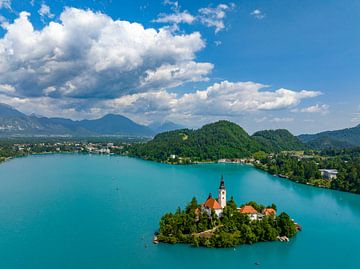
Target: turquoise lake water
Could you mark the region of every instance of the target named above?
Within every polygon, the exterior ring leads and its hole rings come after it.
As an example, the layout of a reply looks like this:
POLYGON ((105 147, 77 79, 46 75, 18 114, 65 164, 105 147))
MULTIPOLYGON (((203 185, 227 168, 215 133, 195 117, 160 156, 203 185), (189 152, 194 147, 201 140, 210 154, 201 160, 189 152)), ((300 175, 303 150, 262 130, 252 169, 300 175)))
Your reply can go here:
POLYGON ((69 154, 61 155, 34 156, 12 160, 0 165, 0 269, 22 268, 47 269, 62 269, 153 268, 247 268, 360 268, 359 246, 360 242, 360 195, 321 189, 298 184, 272 176, 248 166, 225 164, 213 164, 182 166, 172 166, 123 157, 69 154), (175 210, 177 206, 184 206, 195 195, 201 201, 206 199, 209 192, 216 193, 220 178, 223 173, 228 195, 233 195, 238 204, 252 200, 265 204, 277 203, 278 211, 287 211, 304 229, 288 243, 277 242, 261 243, 228 249, 217 249, 195 248, 184 245, 152 245, 152 236, 163 213, 175 210))

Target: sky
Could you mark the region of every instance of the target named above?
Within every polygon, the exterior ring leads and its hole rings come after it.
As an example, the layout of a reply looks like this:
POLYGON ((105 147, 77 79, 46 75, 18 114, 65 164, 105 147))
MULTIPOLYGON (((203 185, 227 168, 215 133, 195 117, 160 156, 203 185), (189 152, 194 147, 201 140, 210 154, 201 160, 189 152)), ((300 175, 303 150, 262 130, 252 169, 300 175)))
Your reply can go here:
POLYGON ((308 133, 351 127, 360 124, 360 1, 280 0, 189 1, 161 0, 157 1, 135 0, 130 1, 58 0, 0 0, 0 103, 6 103, 27 114, 76 119, 94 119, 109 113, 122 114, 142 124, 170 121, 192 128, 221 119, 227 119, 239 124, 250 133, 265 129, 287 128, 295 134, 308 133))

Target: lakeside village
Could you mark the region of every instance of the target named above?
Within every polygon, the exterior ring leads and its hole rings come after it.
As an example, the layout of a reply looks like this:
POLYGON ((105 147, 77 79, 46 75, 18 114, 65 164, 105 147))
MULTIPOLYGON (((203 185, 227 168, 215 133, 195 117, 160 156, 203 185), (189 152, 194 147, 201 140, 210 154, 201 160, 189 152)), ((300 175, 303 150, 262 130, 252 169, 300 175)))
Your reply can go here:
POLYGON ((19 143, 11 145, 7 147, 0 147, 0 162, 9 160, 14 157, 18 157, 25 156, 33 154, 40 154, 63 153, 76 153, 99 154, 103 154, 107 155, 116 154, 129 144, 123 143, 95 142, 83 142, 61 141, 63 142, 33 143, 19 143))
MULTIPOLYGON (((262 159, 266 158, 263 157, 257 156, 257 158, 252 157, 246 158, 229 158, 221 159, 217 160, 217 163, 244 164, 251 165, 263 170, 270 172, 268 168, 268 163, 265 167, 262 159)), ((333 168, 318 168, 317 170, 319 173, 318 179, 322 179, 320 181, 308 182, 305 184, 311 185, 315 185, 319 187, 328 187, 329 183, 333 180, 337 179, 338 170, 333 168)), ((298 152, 287 152, 285 151, 281 153, 290 158, 294 158, 299 162, 306 160, 312 160, 319 156, 301 154, 298 152)), ((174 154, 171 154, 168 159, 168 163, 175 164, 200 163, 204 162, 193 162, 187 158, 183 158, 179 157, 174 154)), ((291 176, 280 173, 272 173, 275 176, 288 179, 292 179, 291 176)), ((268 154, 266 157, 271 161, 276 161, 276 154, 268 154)), ((318 163, 315 164, 319 165, 318 163)))
MULTIPOLYGON (((0 147, 0 162, 9 160, 14 157, 19 157, 34 154, 63 153, 76 153, 99 154, 111 155, 114 154, 127 155, 126 148, 131 146, 131 142, 120 141, 115 143, 111 142, 67 141, 56 142, 26 143, 19 143, 10 145, 6 147, 0 147)), ((218 159, 217 163, 224 163, 248 164, 277 176, 295 181, 296 182, 305 183, 309 185, 314 185, 327 188, 331 187, 331 182, 337 179, 338 174, 338 170, 333 168, 316 167, 312 167, 312 180, 306 180, 306 182, 300 182, 299 178, 306 177, 301 175, 297 177, 291 173, 294 169, 292 168, 288 171, 282 171, 282 169, 275 169, 278 171, 274 171, 273 166, 274 168, 273 162, 277 162, 277 154, 268 154, 266 157, 262 156, 257 156, 246 158, 218 159)), ((301 154, 297 152, 282 152, 286 157, 295 159, 299 162, 310 160, 309 161, 322 157, 317 156, 301 154)), ((168 158, 168 163, 177 164, 196 163, 186 158, 182 158, 172 154, 168 158)), ((316 161, 315 165, 319 165, 316 161)))
POLYGON ((156 244, 160 242, 173 244, 178 243, 186 243, 195 246, 215 247, 219 248, 230 247, 243 244, 252 244, 257 242, 276 241, 287 241, 301 230, 301 226, 294 221, 287 213, 283 212, 278 215, 276 205, 264 206, 252 201, 238 207, 233 197, 228 202, 224 178, 222 176, 218 190, 218 199, 214 199, 210 193, 205 202, 199 205, 195 196, 183 211, 179 207, 175 213, 167 213, 161 218, 159 231, 155 234, 153 242, 156 244))

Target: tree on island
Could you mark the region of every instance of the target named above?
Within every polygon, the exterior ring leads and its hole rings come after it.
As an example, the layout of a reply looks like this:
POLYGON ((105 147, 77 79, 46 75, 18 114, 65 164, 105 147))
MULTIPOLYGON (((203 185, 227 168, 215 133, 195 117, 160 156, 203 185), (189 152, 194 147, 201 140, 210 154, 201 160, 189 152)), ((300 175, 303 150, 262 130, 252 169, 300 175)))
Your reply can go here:
MULTIPOLYGON (((206 212, 201 212, 201 208, 195 196, 184 210, 178 209, 174 214, 168 213, 161 218, 160 223, 159 235, 157 237, 160 242, 175 244, 176 243, 187 243, 195 246, 216 247, 231 247, 242 244, 250 244, 258 242, 272 241, 276 240, 279 236, 293 237, 297 231, 295 224, 287 214, 283 212, 279 216, 269 215, 264 215, 261 221, 255 220, 251 221, 248 215, 240 213, 232 196, 228 202, 220 218, 216 215, 213 209, 210 214, 206 212)), ((253 201, 246 204, 252 206, 260 211, 266 207, 253 201)), ((271 208, 276 209, 276 205, 272 203, 271 208)))

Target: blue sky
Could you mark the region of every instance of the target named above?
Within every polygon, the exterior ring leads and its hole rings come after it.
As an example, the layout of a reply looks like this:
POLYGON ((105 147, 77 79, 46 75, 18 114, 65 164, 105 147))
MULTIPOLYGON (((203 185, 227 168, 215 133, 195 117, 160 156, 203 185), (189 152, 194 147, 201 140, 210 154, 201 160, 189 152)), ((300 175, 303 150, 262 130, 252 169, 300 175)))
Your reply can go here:
POLYGON ((271 128, 287 128, 297 134, 349 127, 360 123, 360 33, 359 1, 256 1, 161 1, 18 1, 0 0, 0 102, 7 103, 26 113, 34 113, 47 116, 59 116, 77 119, 99 117, 107 113, 117 113, 125 115, 141 123, 169 120, 191 127, 197 127, 205 123, 224 118, 237 122, 250 132, 271 128))

